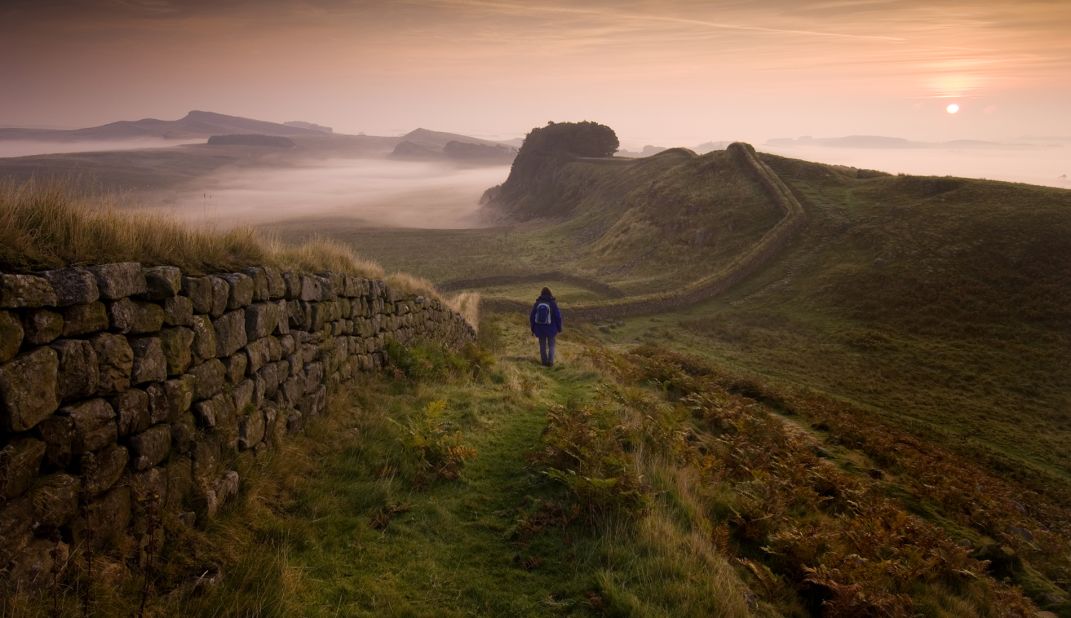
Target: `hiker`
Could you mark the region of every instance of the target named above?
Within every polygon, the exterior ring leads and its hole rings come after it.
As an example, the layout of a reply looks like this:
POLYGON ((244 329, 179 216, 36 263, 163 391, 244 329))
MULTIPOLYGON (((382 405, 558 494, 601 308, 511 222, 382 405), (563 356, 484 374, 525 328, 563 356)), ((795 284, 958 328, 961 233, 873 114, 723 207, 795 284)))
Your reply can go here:
POLYGON ((553 367, 555 351, 555 336, 562 331, 562 317, 556 301, 549 288, 544 287, 532 308, 530 315, 530 325, 532 334, 537 337, 539 341, 541 362, 544 366, 553 367))

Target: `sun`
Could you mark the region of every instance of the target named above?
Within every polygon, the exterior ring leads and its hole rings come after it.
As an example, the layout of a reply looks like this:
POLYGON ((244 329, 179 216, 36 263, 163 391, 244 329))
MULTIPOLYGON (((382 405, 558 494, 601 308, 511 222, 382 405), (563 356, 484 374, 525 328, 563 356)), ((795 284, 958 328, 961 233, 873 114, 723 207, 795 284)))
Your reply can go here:
POLYGON ((960 106, 956 103, 951 103, 946 106, 946 112, 949 114, 955 114, 959 112, 960 106))

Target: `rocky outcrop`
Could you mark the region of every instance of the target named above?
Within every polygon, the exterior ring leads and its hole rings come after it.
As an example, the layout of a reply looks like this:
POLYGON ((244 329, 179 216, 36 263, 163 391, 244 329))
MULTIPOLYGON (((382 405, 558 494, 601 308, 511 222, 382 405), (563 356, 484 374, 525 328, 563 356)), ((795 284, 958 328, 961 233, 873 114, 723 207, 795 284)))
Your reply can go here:
POLYGON ((381 281, 330 273, 297 273, 259 267, 222 275, 185 276, 176 268, 123 263, 28 274, 0 274, 0 569, 23 586, 46 580, 52 563, 41 556, 65 554, 73 543, 86 542, 97 548, 135 547, 145 531, 137 527, 150 503, 170 511, 182 522, 210 518, 239 488, 238 461, 271 449, 285 433, 300 430, 307 418, 324 413, 328 393, 359 372, 383 367, 387 341, 431 340, 454 348, 475 338, 471 326, 436 299, 397 294, 381 281))

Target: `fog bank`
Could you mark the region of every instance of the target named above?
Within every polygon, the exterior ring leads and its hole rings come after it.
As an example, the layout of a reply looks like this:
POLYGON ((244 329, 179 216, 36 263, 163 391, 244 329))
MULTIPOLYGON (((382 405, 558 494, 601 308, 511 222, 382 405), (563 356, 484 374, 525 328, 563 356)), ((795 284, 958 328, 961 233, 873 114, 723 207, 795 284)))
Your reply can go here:
POLYGON ((169 140, 160 138, 144 138, 146 139, 57 141, 41 140, 0 140, 0 158, 18 157, 50 154, 128 150, 137 150, 151 148, 166 148, 185 144, 204 143, 204 139, 169 140))
POLYGON ((435 162, 404 162, 376 159, 330 159, 303 163, 285 167, 232 169, 207 176, 160 198, 157 205, 188 221, 223 227, 254 225, 311 217, 338 217, 349 218, 376 226, 431 228, 466 228, 480 225, 476 216, 480 197, 486 189, 505 180, 509 172, 509 166, 466 168, 435 162))

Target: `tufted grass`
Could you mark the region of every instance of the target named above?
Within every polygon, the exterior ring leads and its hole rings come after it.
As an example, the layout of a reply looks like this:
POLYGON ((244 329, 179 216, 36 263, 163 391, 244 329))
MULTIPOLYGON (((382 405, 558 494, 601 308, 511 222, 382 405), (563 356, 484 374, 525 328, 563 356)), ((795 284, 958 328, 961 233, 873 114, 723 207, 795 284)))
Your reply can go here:
POLYGON ((324 239, 314 239, 300 245, 288 245, 260 235, 251 228, 216 230, 192 227, 163 214, 117 209, 115 198, 76 192, 71 185, 30 181, 22 184, 0 183, 0 268, 11 271, 38 270, 65 266, 125 261, 137 261, 149 265, 173 265, 194 274, 235 270, 247 266, 268 264, 281 267, 314 271, 336 271, 378 278, 383 276, 383 269, 374 262, 360 257, 344 244, 324 239))

